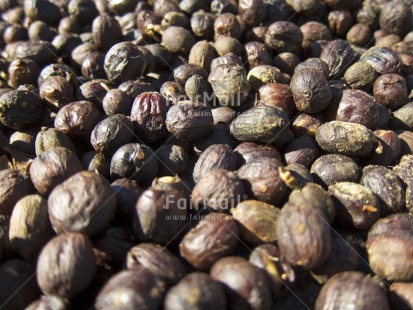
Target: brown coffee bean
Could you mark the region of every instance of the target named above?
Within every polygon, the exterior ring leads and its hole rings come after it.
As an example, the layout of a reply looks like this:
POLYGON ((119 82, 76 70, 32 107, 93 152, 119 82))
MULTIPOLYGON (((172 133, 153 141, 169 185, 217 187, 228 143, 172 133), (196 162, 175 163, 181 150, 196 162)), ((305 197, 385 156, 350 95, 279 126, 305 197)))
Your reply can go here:
POLYGON ((133 269, 138 266, 142 266, 149 270, 155 275, 159 277, 169 286, 175 285, 186 273, 186 268, 178 257, 173 254, 166 249, 157 244, 149 243, 142 243, 130 249, 127 255, 127 265, 128 269, 133 269))
POLYGON ((181 234, 187 223, 188 203, 187 197, 181 192, 175 189, 165 190, 148 189, 141 194, 136 204, 133 220, 133 227, 134 233, 140 240, 148 242, 153 242, 161 244, 166 244, 181 234))
POLYGON ((221 258, 233 254, 238 244, 239 232, 237 224, 235 220, 233 220, 231 216, 220 213, 212 213, 207 215, 200 221, 196 227, 191 229, 183 238, 180 243, 180 255, 184 258, 194 267, 199 270, 207 270, 217 261, 221 258))
POLYGON ((8 169, 0 171, 0 214, 5 215, 11 215, 14 207, 17 202, 18 201, 25 196, 34 193, 34 188, 29 178, 20 171, 16 169, 8 169))
POLYGON ((95 303, 94 308, 98 310, 109 309, 123 309, 127 308, 132 309, 157 309, 161 307, 164 294, 166 290, 165 284, 160 278, 144 267, 138 266, 130 270, 121 271, 110 279, 104 286, 97 296, 95 303))
POLYGON ((311 205, 302 203, 295 205, 288 202, 281 210, 277 223, 277 238, 278 245, 285 258, 290 264, 308 269, 319 267, 325 262, 330 254, 331 248, 331 233, 327 218, 321 210, 313 208, 311 205))
POLYGON ((42 153, 51 149, 58 147, 63 147, 68 149, 76 154, 76 150, 73 144, 69 138, 63 133, 53 128, 42 127, 41 131, 37 134, 35 142, 35 148, 37 157, 42 153))
POLYGON ((103 153, 109 156, 113 154, 122 146, 128 143, 133 139, 134 135, 133 123, 129 118, 123 115, 112 115, 96 124, 91 134, 90 142, 95 150, 99 152, 103 153))
POLYGON ((241 114, 232 122, 230 127, 232 135, 237 139, 243 141, 271 143, 275 144, 275 146, 284 146, 293 139, 293 133, 288 129, 289 119, 286 113, 279 108, 267 106, 256 106, 241 114))
POLYGON ((372 152, 377 145, 377 140, 373 133, 369 129, 362 125, 358 124, 340 121, 334 121, 323 124, 316 130, 316 139, 319 145, 324 151, 351 156, 365 156, 372 152))
POLYGON ((329 193, 334 203, 336 210, 336 215, 335 219, 337 223, 346 228, 364 230, 369 229, 380 217, 380 204, 378 199, 372 191, 363 186, 356 183, 346 182, 339 182, 329 187, 329 193))
POLYGON ((53 189, 48 199, 48 207, 50 219, 54 229, 59 233, 66 232, 81 232, 90 235, 95 235, 105 229, 114 217, 116 210, 116 196, 108 181, 101 176, 89 171, 82 171, 74 175, 53 189))
POLYGON ((288 189, 281 177, 279 169, 283 167, 282 163, 276 159, 261 157, 250 161, 241 167, 238 171, 239 178, 243 180, 245 191, 249 199, 254 199, 278 206, 282 205, 288 193, 288 189))
POLYGON ((54 188, 76 173, 82 171, 82 166, 79 159, 73 152, 68 149, 60 147, 55 148, 44 152, 35 158, 30 166, 30 177, 34 186, 41 195, 48 196, 54 188))
POLYGON ((349 157, 344 155, 334 154, 328 154, 320 157, 315 161, 311 167, 311 173, 316 183, 318 183, 326 188, 329 186, 339 182, 351 182, 358 183, 361 177, 361 169, 355 160, 349 157))
POLYGON ((88 101, 77 101, 69 104, 61 108, 57 114, 54 123, 56 129, 66 134, 70 137, 76 138, 89 136, 93 129, 99 121, 100 117, 99 112, 95 105, 88 101))
POLYGON ((79 233, 66 233, 57 236, 49 241, 42 250, 39 257, 37 265, 37 280, 42 291, 48 295, 56 295, 65 298, 71 298, 86 289, 92 281, 96 271, 96 263, 91 241, 86 236, 79 233))
POLYGON ((9 238, 13 249, 23 257, 26 261, 35 261, 43 246, 53 237, 54 233, 50 223, 47 208, 47 201, 39 195, 28 195, 17 202, 13 211, 10 221, 9 238))
POLYGON ((112 157, 110 167, 110 174, 113 181, 120 178, 130 178, 136 181, 149 183, 158 174, 158 162, 152 150, 147 145, 136 143, 128 143, 119 148, 112 157))
POLYGON ((177 138, 183 140, 194 140, 203 136, 209 132, 212 128, 213 120, 211 110, 210 108, 202 104, 185 101, 181 101, 171 107, 167 113, 166 121, 165 121, 168 131, 177 138))
POLYGON ((325 214, 327 219, 329 223, 332 223, 335 217, 336 213, 336 209, 333 201, 328 193, 320 186, 314 183, 307 183, 304 187, 292 191, 287 202, 297 205, 302 203, 310 205, 314 208, 319 209, 325 214))
POLYGON ((371 309, 372 306, 377 309, 384 310, 390 309, 387 297, 384 290, 370 278, 359 272, 352 271, 340 273, 334 276, 324 285, 317 298, 315 308, 317 310, 325 309, 331 305, 333 307, 341 307, 350 304, 362 310, 366 309, 371 309))
POLYGON ((228 301, 231 309, 271 309, 271 295, 267 277, 264 271, 253 265, 243 258, 239 257, 229 256, 221 259, 214 264, 211 270, 211 278, 224 284, 226 288, 228 301))
POLYGON ((239 224, 240 234, 241 238, 249 243, 249 244, 258 245, 265 243, 272 243, 277 240, 276 227, 280 211, 279 209, 269 204, 259 201, 251 200, 247 200, 238 204, 235 209, 231 210, 231 212, 234 218, 239 224))
POLYGON ((317 113, 323 111, 330 104, 332 96, 328 82, 323 73, 320 70, 308 69, 296 71, 292 77, 290 85, 296 107, 301 111, 307 113, 317 113))
POLYGON ((228 211, 236 206, 239 202, 245 198, 244 191, 244 185, 237 175, 233 172, 222 169, 217 169, 209 172, 200 179, 192 191, 192 203, 198 210, 202 207, 208 207, 214 210, 223 212, 228 211))
POLYGON ((413 230, 412 232, 413 215, 409 214, 396 214, 379 220, 370 230, 367 241, 367 249, 370 267, 375 273, 389 281, 411 281, 413 278, 413 248, 412 244, 413 240, 413 230))
POLYGON ((380 203, 383 215, 388 215, 388 214, 404 212, 405 210, 405 190, 401 181, 393 171, 383 166, 377 165, 372 165, 364 167, 360 183, 373 192, 380 199, 380 203))
POLYGON ((344 90, 340 103, 339 103, 336 115, 336 120, 340 121, 349 122, 360 124, 365 126, 369 129, 373 130, 377 128, 387 127, 389 121, 391 116, 387 108, 376 102, 374 98, 363 91, 350 89, 352 90, 344 90))
POLYGON ((222 309, 226 308, 227 302, 223 285, 213 280, 208 274, 199 272, 194 272, 184 277, 173 287, 169 290, 165 298, 164 305, 164 309, 169 310, 173 310, 179 308, 184 309, 195 308, 201 310, 214 309, 222 309))
POLYGON ((136 132, 142 140, 149 143, 159 141, 165 136, 167 132, 165 124, 167 109, 166 100, 159 92, 144 92, 137 96, 132 106, 131 115, 130 119, 133 123, 136 132))
POLYGON ((235 170, 236 166, 236 156, 232 148, 227 145, 221 144, 214 144, 206 149, 200 156, 195 165, 193 172, 193 178, 196 183, 204 176, 209 172, 218 169, 235 170))
POLYGON ((40 97, 35 93, 23 90, 13 90, 0 97, 0 121, 7 127, 17 130, 33 125, 37 125, 42 121, 44 109, 44 104, 40 97))

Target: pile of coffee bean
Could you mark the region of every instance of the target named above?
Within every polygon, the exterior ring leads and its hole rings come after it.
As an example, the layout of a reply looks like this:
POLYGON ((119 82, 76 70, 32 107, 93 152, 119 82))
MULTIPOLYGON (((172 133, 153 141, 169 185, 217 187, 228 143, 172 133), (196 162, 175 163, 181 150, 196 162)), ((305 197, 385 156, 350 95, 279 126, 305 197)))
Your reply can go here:
POLYGON ((347 309, 366 310, 413 309, 413 0, 0 0, 0 309, 58 310, 73 309, 164 309, 168 310, 199 309, 267 310, 272 309, 347 309))

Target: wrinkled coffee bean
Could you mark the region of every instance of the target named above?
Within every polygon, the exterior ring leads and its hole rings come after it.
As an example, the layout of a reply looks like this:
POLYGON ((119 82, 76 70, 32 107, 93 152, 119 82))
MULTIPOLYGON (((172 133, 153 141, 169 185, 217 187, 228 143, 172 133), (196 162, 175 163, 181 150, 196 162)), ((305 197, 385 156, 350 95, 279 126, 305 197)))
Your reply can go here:
POLYGON ((47 197, 55 187, 76 173, 82 170, 82 167, 79 159, 73 152, 65 148, 59 147, 43 152, 35 158, 30 166, 30 177, 33 184, 39 193, 47 197))
POLYGON ((115 152, 122 146, 130 142, 134 136, 133 129, 133 124, 129 118, 123 115, 113 115, 103 120, 96 125, 91 134, 91 143, 93 147, 96 151, 101 152, 107 155, 113 154, 115 152))
POLYGON ((178 190, 174 189, 166 190, 148 189, 141 194, 136 204, 133 221, 133 229, 136 236, 142 241, 153 242, 161 244, 166 244, 179 235, 187 224, 188 202, 184 194, 178 190))
POLYGON ((86 236, 79 233, 66 233, 59 235, 48 242, 42 250, 39 257, 37 265, 37 280, 42 291, 48 295, 56 295, 65 298, 70 298, 78 294, 87 288, 92 281, 96 271, 96 264, 91 241, 86 236), (49 271, 54 269, 54 273, 49 271))
POLYGON ((368 235, 366 248, 368 253, 369 264, 374 273, 389 281, 411 281, 413 278, 412 250, 413 234, 412 227, 413 215, 409 214, 396 214, 379 220, 370 230, 368 235))
POLYGON ((193 172, 193 178, 196 183, 204 176, 209 172, 218 169, 235 170, 236 166, 236 156, 233 150, 228 145, 218 144, 214 144, 205 150, 200 156, 195 165, 193 172))
POLYGON ((186 273, 186 268, 180 260, 173 254, 166 249, 157 244, 149 243, 142 243, 130 249, 127 255, 127 267, 132 270, 137 266, 142 266, 149 270, 154 274, 161 278, 168 286, 175 285, 186 273))
POLYGON ((268 283, 268 279, 265 274, 264 271, 253 265, 243 258, 239 257, 230 256, 221 259, 214 264, 211 269, 211 278, 224 284, 226 288, 228 301, 233 309, 244 309, 248 308, 253 309, 270 309, 271 301, 271 295, 268 283))
POLYGON ((357 183, 345 182, 339 182, 329 187, 329 193, 334 203, 336 211, 336 215, 335 219, 337 223, 346 228, 363 230, 368 229, 380 218, 380 204, 378 199, 372 191, 357 183))
POLYGON ((205 216, 198 224, 195 228, 193 228, 185 235, 180 243, 180 255, 187 260, 191 265, 199 270, 207 270, 217 261, 221 258, 232 254, 234 251, 239 241, 239 230, 236 222, 231 216, 220 213, 212 213, 205 216))
POLYGON ((279 247, 285 258, 290 264, 303 267, 305 269, 311 269, 321 266, 327 259, 330 254, 331 248, 331 233, 327 218, 321 210, 313 208, 310 204, 301 203, 296 205, 288 203, 281 210, 277 223, 277 242, 279 247))
POLYGON ((349 304, 360 309, 371 309, 372 306, 377 309, 381 309, 386 310, 390 309, 387 297, 384 290, 370 278, 360 272, 352 271, 340 273, 332 277, 323 287, 316 301, 315 309, 319 310, 328 308, 329 307, 342 307, 349 304))
POLYGON ((105 229, 114 217, 116 210, 116 196, 108 181, 100 175, 87 171, 83 171, 75 174, 53 189, 48 198, 48 207, 50 219, 54 230, 59 233, 68 232, 80 232, 89 235, 95 235, 105 229))
POLYGON ((238 176, 233 172, 222 169, 215 169, 205 174, 197 183, 192 192, 192 203, 198 210, 202 207, 208 207, 216 211, 230 211, 230 209, 235 207, 239 202, 245 198, 244 191, 244 185, 238 176))
POLYGON ((165 298, 164 305, 164 309, 169 310, 180 308, 182 309, 193 308, 203 310, 216 308, 217 309, 222 309, 226 308, 227 302, 223 286, 218 282, 214 281, 208 274, 199 272, 193 272, 184 277, 174 286, 169 290, 165 298))
POLYGON ((288 190, 280 175, 280 170, 283 166, 279 160, 272 158, 267 158, 263 157, 252 160, 238 169, 238 177, 243 181, 246 193, 249 199, 255 199, 279 206, 284 200, 288 192, 288 190))
POLYGON ((240 234, 241 238, 250 244, 257 245, 264 243, 272 243, 277 240, 276 227, 280 210, 272 205, 263 202, 252 200, 247 200, 238 204, 235 209, 231 210, 233 217, 239 224, 240 234))
POLYGON ((377 140, 373 133, 363 125, 340 121, 332 121, 322 125, 317 129, 315 137, 319 145, 324 151, 351 156, 365 156, 372 152, 377 145, 377 140))

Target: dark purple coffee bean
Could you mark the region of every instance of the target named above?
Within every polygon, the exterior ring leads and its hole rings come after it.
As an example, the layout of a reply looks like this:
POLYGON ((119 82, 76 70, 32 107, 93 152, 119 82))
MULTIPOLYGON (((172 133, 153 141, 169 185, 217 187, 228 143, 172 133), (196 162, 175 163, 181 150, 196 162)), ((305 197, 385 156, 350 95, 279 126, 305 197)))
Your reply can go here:
POLYGON ((152 150, 147 145, 136 143, 130 143, 124 145, 118 149, 111 159, 110 173, 113 180, 126 177, 138 181, 138 182, 143 181, 147 183, 151 182, 158 172, 158 163, 152 150))
POLYGON ((132 106, 131 114, 130 118, 139 137, 144 141, 149 143, 159 141, 166 135, 167 131, 165 123, 167 110, 166 101, 164 97, 159 92, 144 92, 137 96, 132 106))
POLYGON ((327 44, 327 45, 322 51, 320 58, 322 60, 328 65, 330 72, 330 79, 339 78, 343 76, 345 71, 351 64, 357 60, 356 54, 351 47, 348 42, 338 39, 339 40, 334 40, 327 44))
POLYGON ((44 104, 40 97, 35 93, 23 90, 14 90, 4 94, 0 98, 0 121, 7 127, 17 130, 33 125, 39 124, 43 118, 44 108, 44 104))
POLYGON ((138 47, 130 42, 123 42, 114 45, 110 48, 106 55, 104 68, 109 80, 115 83, 119 84, 128 80, 138 78, 142 75, 146 68, 147 62, 143 54, 138 47))
POLYGON ((101 152, 105 154, 110 155, 114 153, 122 146, 130 142, 134 136, 133 128, 133 124, 129 118, 123 115, 113 115, 103 120, 96 125, 91 134, 90 142, 93 147, 97 152, 101 152))

